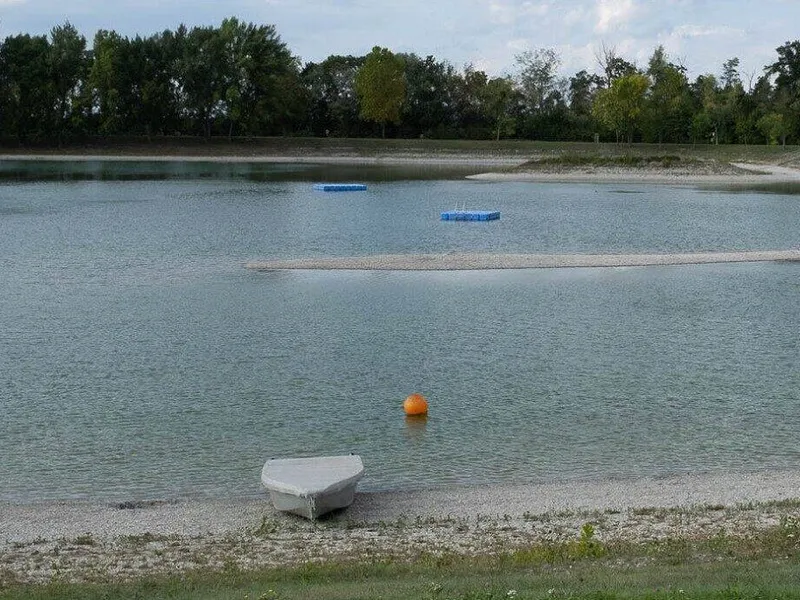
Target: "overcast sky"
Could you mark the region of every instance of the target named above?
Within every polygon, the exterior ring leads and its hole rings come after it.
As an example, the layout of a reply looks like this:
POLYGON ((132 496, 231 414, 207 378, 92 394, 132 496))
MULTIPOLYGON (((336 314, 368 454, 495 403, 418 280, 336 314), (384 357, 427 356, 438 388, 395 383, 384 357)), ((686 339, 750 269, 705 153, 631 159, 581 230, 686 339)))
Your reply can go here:
POLYGON ((181 25, 218 25, 225 17, 234 16, 245 22, 273 25, 292 53, 306 62, 322 60, 332 54, 365 55, 374 45, 449 61, 459 69, 469 63, 491 75, 514 74, 514 57, 525 50, 552 47, 562 56, 562 73, 569 76, 582 69, 598 72, 596 56, 602 45, 644 68, 655 47, 662 43, 672 61, 685 65, 691 78, 707 73, 720 74, 723 61, 738 56, 743 80, 762 74, 763 67, 777 60, 776 47, 800 38, 800 0, 193 0, 0 0, 0 38, 20 33, 45 34, 55 25, 71 22, 90 40, 98 29, 114 30, 125 36, 148 35, 181 25))

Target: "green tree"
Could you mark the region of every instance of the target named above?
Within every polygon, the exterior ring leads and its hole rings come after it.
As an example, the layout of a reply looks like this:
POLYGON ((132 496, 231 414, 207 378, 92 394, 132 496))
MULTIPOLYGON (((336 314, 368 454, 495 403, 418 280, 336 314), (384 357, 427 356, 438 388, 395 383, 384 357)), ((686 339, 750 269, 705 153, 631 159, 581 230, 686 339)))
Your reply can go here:
POLYGON ((569 106, 571 111, 577 115, 591 115, 593 101, 596 94, 603 82, 602 78, 594 74, 590 74, 585 70, 581 70, 569 79, 569 106))
POLYGON ((770 75, 775 76, 775 85, 773 101, 773 111, 781 115, 782 125, 780 129, 784 132, 782 136, 783 142, 789 137, 800 134, 800 74, 800 41, 787 42, 777 49, 778 60, 766 68, 766 72, 770 75))
POLYGON ((778 60, 774 63, 766 68, 767 73, 776 76, 775 85, 777 89, 784 89, 789 91, 794 94, 800 94, 800 41, 787 42, 775 50, 778 52, 778 60))
POLYGON ((660 143, 666 139, 674 142, 683 140, 684 135, 689 129, 690 118, 688 114, 690 110, 688 84, 684 68, 669 62, 663 46, 658 46, 654 52, 649 62, 647 74, 650 78, 651 85, 647 101, 645 120, 647 129, 651 138, 660 143))
POLYGON ((403 59, 387 49, 375 46, 367 56, 364 63, 357 73, 355 79, 355 89, 359 100, 361 116, 366 120, 372 121, 380 124, 382 137, 385 137, 387 123, 399 123, 403 104, 406 98, 406 83, 404 75, 405 69, 403 59))
POLYGON ((511 112, 515 96, 514 84, 510 78, 502 77, 490 79, 484 89, 484 107, 486 114, 494 121, 495 140, 499 141, 502 135, 509 135, 513 133, 514 129, 514 119, 511 112))
POLYGON ((63 25, 55 27, 51 30, 48 66, 52 83, 55 103, 54 110, 54 125, 60 146, 65 135, 72 130, 78 130, 85 126, 89 107, 88 81, 89 62, 86 39, 78 33, 77 29, 68 22, 63 25))
POLYGON ((518 76, 518 87, 521 97, 521 124, 519 131, 524 137, 544 139, 559 138, 565 127, 566 101, 568 83, 566 79, 559 76, 560 57, 553 49, 545 48, 523 53, 514 57, 521 70, 518 76))
POLYGON ((552 48, 542 48, 534 51, 527 51, 516 56, 515 60, 520 68, 518 82, 526 107, 530 112, 537 113, 547 112, 553 108, 556 103, 563 100, 563 89, 566 83, 557 75, 561 63, 560 56, 552 48))
POLYGON ((475 69, 470 65, 466 65, 463 74, 454 76, 453 106, 454 116, 459 137, 470 139, 486 139, 492 137, 492 124, 484 111, 485 89, 488 83, 488 78, 485 72, 475 69))
POLYGON ((767 144, 775 144, 779 143, 785 147, 787 137, 791 131, 787 119, 781 114, 777 112, 770 112, 759 119, 757 123, 757 127, 763 134, 767 140, 767 144))
POLYGON ((401 55, 405 64, 406 98, 401 115, 404 133, 409 136, 440 137, 450 135, 454 128, 455 118, 453 107, 454 85, 454 68, 446 62, 439 62, 432 55, 423 59, 414 54, 401 55))
POLYGON ((595 99, 593 107, 593 114, 598 120, 616 133, 618 141, 622 135, 630 145, 633 140, 634 133, 640 128, 644 110, 649 81, 644 74, 635 73, 617 78, 612 83, 610 88, 599 91, 595 99))
POLYGON ((271 25, 257 25, 241 22, 235 18, 228 18, 223 21, 217 33, 223 61, 218 72, 220 89, 218 93, 220 115, 228 122, 228 135, 232 136, 235 130, 253 135, 274 133, 287 126, 287 121, 294 118, 303 100, 296 61, 271 25))
POLYGON ((590 74, 585 70, 581 70, 569 79, 569 110, 568 115, 569 125, 564 134, 564 139, 577 140, 585 140, 592 139, 597 130, 596 124, 592 113, 592 107, 596 94, 603 84, 603 78, 595 74, 590 74))
POLYGON ((21 142, 33 138, 44 138, 52 134, 53 129, 55 98, 54 89, 49 66, 50 58, 50 44, 45 36, 31 36, 27 34, 6 37, 0 50, 0 80, 3 126, 4 131, 13 132, 21 142))
POLYGON ((359 134, 362 130, 362 122, 359 117, 358 102, 355 90, 355 75, 364 62, 364 57, 331 55, 320 63, 308 63, 304 68, 301 75, 302 81, 309 94, 308 127, 314 135, 345 137, 359 134))
POLYGON ((138 103, 136 94, 141 85, 141 77, 136 73, 135 62, 130 41, 113 31, 100 30, 95 35, 93 45, 93 61, 89 77, 93 98, 93 107, 97 113, 98 131, 103 134, 136 133, 138 103))
POLYGON ((715 144, 724 143, 734 142, 735 125, 734 121, 737 98, 736 89, 724 90, 719 86, 717 78, 713 75, 707 74, 698 77, 692 87, 694 98, 693 137, 710 141, 715 144))
POLYGON ((209 26, 194 27, 187 32, 180 32, 185 36, 181 55, 178 61, 177 80, 182 107, 188 117, 193 129, 199 130, 204 137, 210 137, 216 119, 225 115, 225 97, 227 93, 226 78, 227 59, 223 39, 218 29, 209 26))
POLYGON ((158 134, 170 134, 181 130, 179 98, 175 86, 177 65, 182 52, 183 37, 180 32, 176 33, 169 30, 138 41, 136 45, 139 54, 138 67, 138 77, 141 81, 138 97, 138 120, 147 136, 158 134))

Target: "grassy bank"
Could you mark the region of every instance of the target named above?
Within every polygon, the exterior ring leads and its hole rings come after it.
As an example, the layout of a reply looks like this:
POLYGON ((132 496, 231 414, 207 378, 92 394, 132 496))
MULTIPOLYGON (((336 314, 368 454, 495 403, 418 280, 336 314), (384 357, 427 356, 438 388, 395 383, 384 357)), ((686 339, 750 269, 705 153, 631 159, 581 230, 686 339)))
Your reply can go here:
POLYGON ((779 525, 765 530, 700 538, 689 536, 650 541, 604 543, 595 538, 593 525, 585 524, 574 540, 558 543, 537 543, 517 550, 488 556, 466 556, 452 553, 419 555, 412 560, 387 557, 337 561, 255 571, 242 570, 232 561, 218 572, 195 571, 172 576, 152 576, 114 584, 98 573, 99 583, 69 584, 66 572, 44 585, 19 585, 0 574, 0 598, 11 600, 56 598, 63 599, 89 599, 144 598, 254 600, 305 598, 398 600, 410 598, 457 600, 624 598, 674 599, 699 598, 800 598, 800 517, 783 517, 779 525))
POLYGON ((181 137, 155 138, 151 139, 131 137, 110 138, 93 138, 59 147, 43 145, 30 145, 22 146, 11 140, 0 140, 0 152, 7 154, 67 155, 176 156, 242 157, 297 156, 387 157, 396 156, 421 156, 445 158, 483 156, 527 159, 539 157, 579 156, 584 157, 630 156, 643 157, 664 155, 707 160, 765 162, 774 163, 800 160, 800 149, 796 146, 783 147, 777 146, 639 144, 627 145, 574 142, 548 142, 511 140, 495 141, 399 139, 289 138, 254 138, 244 139, 181 137))
POLYGON ((413 599, 438 600, 496 600, 545 598, 559 600, 630 598, 667 599, 754 599, 800 598, 800 568, 796 565, 767 562, 726 562, 719 564, 664 565, 643 567, 609 567, 599 564, 582 563, 544 567, 506 568, 501 565, 484 565, 466 564, 441 568, 418 566, 402 568, 390 565, 375 565, 357 568, 301 568, 292 574, 280 573, 252 574, 226 573, 215 576, 190 576, 179 579, 149 580, 126 584, 92 585, 70 585, 54 583, 44 587, 12 590, 0 597, 12 599, 108 600, 113 599, 240 600, 319 599, 329 600, 362 599, 404 600, 413 599))

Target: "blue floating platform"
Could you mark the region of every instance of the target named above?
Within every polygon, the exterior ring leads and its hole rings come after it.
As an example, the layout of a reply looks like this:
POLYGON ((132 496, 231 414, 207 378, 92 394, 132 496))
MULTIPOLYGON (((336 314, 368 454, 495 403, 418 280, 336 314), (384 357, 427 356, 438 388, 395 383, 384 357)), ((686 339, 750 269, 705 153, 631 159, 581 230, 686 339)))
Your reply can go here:
POLYGON ((452 210, 450 211, 445 211, 441 213, 441 220, 454 221, 485 221, 496 220, 500 218, 500 211, 470 210, 452 210))
POLYGON ((360 191, 364 191, 368 188, 365 184, 355 183, 317 183, 312 187, 316 190, 328 192, 337 192, 360 191))

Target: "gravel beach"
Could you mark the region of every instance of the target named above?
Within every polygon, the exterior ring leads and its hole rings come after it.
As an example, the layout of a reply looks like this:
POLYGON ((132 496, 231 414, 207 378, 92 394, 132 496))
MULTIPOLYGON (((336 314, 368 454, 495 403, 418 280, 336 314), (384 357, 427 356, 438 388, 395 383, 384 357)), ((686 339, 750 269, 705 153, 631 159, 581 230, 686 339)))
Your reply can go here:
POLYGON ((721 534, 743 534, 774 526, 789 515, 797 515, 800 504, 800 470, 756 473, 690 475, 665 478, 566 482, 510 486, 484 486, 358 494, 352 506, 316 523, 274 511, 267 498, 234 500, 191 500, 105 504, 86 502, 27 504, 0 504, 0 578, 17 581, 45 582, 55 576, 72 581, 130 578, 147 573, 174 573, 189 569, 222 568, 233 563, 245 569, 316 561, 386 557, 408 558, 421 553, 491 554, 541 543, 575 540, 584 524, 593 523, 598 539, 605 541, 642 541, 681 537, 708 537, 721 534))

